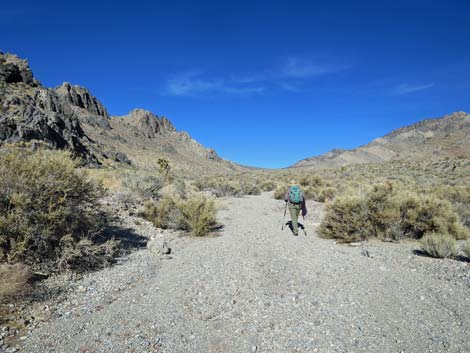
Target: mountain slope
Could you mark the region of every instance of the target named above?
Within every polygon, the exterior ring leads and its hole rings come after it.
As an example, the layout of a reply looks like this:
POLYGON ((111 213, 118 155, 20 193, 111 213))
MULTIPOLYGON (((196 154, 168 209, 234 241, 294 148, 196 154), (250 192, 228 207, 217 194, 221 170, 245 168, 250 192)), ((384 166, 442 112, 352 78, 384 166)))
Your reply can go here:
POLYGON ((427 158, 465 156, 470 156, 470 115, 463 112, 457 112, 441 118, 423 120, 415 124, 398 129, 367 144, 351 150, 336 149, 322 155, 308 158, 295 163, 292 167, 330 168, 362 163, 379 163, 399 159, 421 160, 427 158))
POLYGON ((157 158, 166 158, 170 160, 173 169, 190 175, 199 174, 218 173, 243 169, 234 163, 222 160, 214 150, 206 148, 193 139, 185 132, 178 132, 169 120, 164 117, 160 118, 152 113, 138 108, 123 117, 111 117, 106 108, 88 89, 65 82, 60 86, 53 89, 44 87, 35 79, 27 61, 10 54, 0 53, 0 143, 40 140, 55 148, 71 150, 75 156, 80 157, 87 165, 108 165, 131 164, 139 168, 155 169, 157 158))

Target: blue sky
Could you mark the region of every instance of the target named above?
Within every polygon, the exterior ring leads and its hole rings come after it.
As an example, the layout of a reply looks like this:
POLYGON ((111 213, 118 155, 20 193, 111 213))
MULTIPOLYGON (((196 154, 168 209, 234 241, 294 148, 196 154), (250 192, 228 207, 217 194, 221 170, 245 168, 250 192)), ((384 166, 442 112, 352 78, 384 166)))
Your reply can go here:
POLYGON ((150 110, 160 116, 167 116, 179 130, 185 130, 204 145, 214 148, 223 157, 247 165, 267 167, 285 167, 303 158, 323 153, 333 148, 354 148, 399 127, 430 117, 436 117, 460 110, 470 111, 470 1, 402 1, 275 1, 134 1, 130 2, 92 1, 69 2, 44 0, 3 3, 0 14, 1 50, 28 58, 36 77, 46 86, 52 87, 67 81, 87 87, 103 102, 112 115, 122 115, 136 107, 150 110))

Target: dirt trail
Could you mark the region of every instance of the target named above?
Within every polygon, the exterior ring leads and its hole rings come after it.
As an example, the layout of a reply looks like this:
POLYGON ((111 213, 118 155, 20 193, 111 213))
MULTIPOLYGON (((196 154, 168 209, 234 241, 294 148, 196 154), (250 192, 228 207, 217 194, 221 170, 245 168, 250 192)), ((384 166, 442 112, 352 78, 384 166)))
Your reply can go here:
POLYGON ((260 196, 224 200, 226 207, 219 212, 219 219, 225 226, 220 236, 209 239, 176 238, 171 242, 174 252, 170 258, 159 258, 147 250, 135 252, 120 265, 87 275, 79 284, 64 307, 61 316, 35 330, 23 342, 22 351, 31 352, 333 352, 470 352, 470 327, 469 264, 453 260, 435 260, 412 254, 413 244, 372 243, 368 245, 369 257, 362 255, 363 248, 337 245, 332 241, 318 238, 314 230, 320 218, 320 205, 309 203, 310 212, 305 223, 309 235, 294 237, 288 229, 281 231, 283 203, 273 199, 271 194, 265 193, 260 196))

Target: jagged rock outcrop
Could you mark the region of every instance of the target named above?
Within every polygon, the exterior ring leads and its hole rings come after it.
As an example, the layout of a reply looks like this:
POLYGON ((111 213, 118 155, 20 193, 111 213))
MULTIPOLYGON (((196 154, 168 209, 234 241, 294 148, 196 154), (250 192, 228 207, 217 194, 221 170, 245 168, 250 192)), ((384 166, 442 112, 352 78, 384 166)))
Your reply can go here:
POLYGON ((92 95, 88 89, 76 85, 72 85, 65 81, 61 86, 55 88, 55 91, 61 99, 64 102, 70 105, 79 118, 81 120, 88 124, 106 129, 110 129, 110 125, 109 122, 110 116, 107 110, 97 98, 92 95))
POLYGON ((31 86, 40 84, 34 80, 32 72, 29 67, 27 60, 20 59, 16 55, 10 54, 5 54, 0 51, 0 82, 9 83, 17 83, 22 82, 26 84, 31 86))
POLYGON ((97 158, 90 152, 88 139, 80 125, 78 118, 69 105, 64 103, 55 91, 43 87, 33 77, 27 61, 19 59, 13 55, 0 53, 0 60, 0 111, 0 140, 6 142, 41 140, 46 142, 54 148, 69 149, 88 163, 98 163, 97 158))
POLYGON ((163 117, 160 118, 151 112, 143 109, 133 109, 128 115, 120 117, 116 117, 116 119, 120 119, 123 123, 133 127, 140 133, 146 137, 150 139, 154 138, 158 135, 163 135, 171 132, 175 132, 176 130, 172 124, 167 118, 163 117))
POLYGON ((171 158, 175 171, 178 163, 181 170, 192 172, 197 169, 198 173, 211 172, 222 172, 237 167, 232 163, 223 161, 214 150, 205 148, 186 133, 177 131, 171 122, 165 117, 161 117, 142 109, 136 109, 122 117, 111 117, 104 105, 85 88, 66 82, 53 89, 45 88, 35 79, 27 61, 20 59, 14 55, 0 53, 0 143, 39 140, 54 148, 70 150, 88 164, 97 165, 103 162, 124 164, 136 167, 152 168, 158 158, 171 158))

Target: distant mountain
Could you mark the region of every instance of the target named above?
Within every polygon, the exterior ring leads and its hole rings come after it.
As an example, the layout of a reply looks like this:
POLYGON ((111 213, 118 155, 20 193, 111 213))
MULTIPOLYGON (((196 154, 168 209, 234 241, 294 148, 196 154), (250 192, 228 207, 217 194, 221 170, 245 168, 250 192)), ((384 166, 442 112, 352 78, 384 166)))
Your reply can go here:
POLYGON ((243 169, 234 163, 221 159, 214 150, 205 147, 193 139, 185 132, 178 132, 167 117, 159 117, 148 111, 141 109, 132 110, 128 115, 121 117, 111 117, 104 106, 88 89, 65 82, 61 86, 51 89, 43 86, 35 79, 27 61, 10 54, 0 53, 0 143, 11 143, 22 141, 40 140, 55 148, 70 150, 88 165, 132 164, 137 167, 153 169, 158 158, 168 158, 175 169, 191 174, 202 174, 243 169))
POLYGON ((363 163, 379 163, 397 159, 420 160, 429 158, 454 157, 463 156, 470 157, 470 114, 463 112, 457 112, 444 117, 424 120, 412 125, 398 129, 363 146, 350 150, 335 149, 325 154, 307 158, 296 163, 291 167, 330 168, 363 163))

